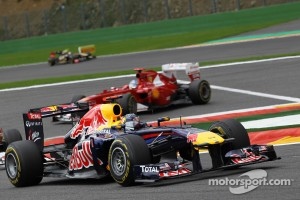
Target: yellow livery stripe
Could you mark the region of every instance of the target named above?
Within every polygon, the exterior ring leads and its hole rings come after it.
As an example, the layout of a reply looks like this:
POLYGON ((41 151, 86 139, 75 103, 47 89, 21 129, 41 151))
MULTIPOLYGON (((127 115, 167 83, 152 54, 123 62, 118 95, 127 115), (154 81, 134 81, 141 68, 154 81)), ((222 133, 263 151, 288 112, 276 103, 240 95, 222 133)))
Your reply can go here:
POLYGON ((194 145, 201 145, 206 144, 210 145, 223 143, 224 142, 224 138, 223 138, 217 134, 209 131, 205 132, 197 133, 195 137, 195 134, 192 134, 188 136, 188 140, 190 140, 193 144, 194 145))

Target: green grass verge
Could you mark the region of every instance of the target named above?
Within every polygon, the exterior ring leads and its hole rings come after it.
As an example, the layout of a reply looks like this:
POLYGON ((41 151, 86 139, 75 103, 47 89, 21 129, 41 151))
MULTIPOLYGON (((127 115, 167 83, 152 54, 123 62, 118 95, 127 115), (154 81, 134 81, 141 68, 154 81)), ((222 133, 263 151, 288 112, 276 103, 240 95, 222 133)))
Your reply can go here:
POLYGON ((244 10, 232 12, 214 14, 202 16, 197 16, 178 19, 166 20, 157 22, 137 24, 111 28, 97 29, 93 30, 52 35, 0 42, 1 46, 0 51, 0 66, 5 66, 46 61, 50 51, 68 48, 73 51, 77 51, 77 47, 81 45, 95 44, 97 48, 97 55, 103 55, 141 51, 182 46, 203 43, 209 41, 220 39, 246 32, 286 22, 300 18, 300 2, 244 10))

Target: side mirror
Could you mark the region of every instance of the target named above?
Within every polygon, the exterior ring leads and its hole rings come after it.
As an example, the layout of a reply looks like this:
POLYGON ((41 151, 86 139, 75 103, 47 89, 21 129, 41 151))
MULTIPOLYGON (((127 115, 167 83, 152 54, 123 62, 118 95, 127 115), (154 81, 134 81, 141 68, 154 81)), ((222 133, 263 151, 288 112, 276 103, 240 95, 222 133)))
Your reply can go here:
POLYGON ((158 125, 159 126, 160 126, 160 122, 169 121, 170 119, 170 117, 162 117, 157 119, 158 125))

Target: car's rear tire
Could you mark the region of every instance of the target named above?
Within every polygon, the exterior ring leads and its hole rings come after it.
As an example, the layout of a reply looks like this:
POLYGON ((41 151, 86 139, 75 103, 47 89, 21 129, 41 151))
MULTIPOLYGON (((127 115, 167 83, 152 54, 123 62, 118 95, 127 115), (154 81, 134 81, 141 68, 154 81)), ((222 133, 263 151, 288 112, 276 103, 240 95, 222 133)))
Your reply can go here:
POLYGON ((137 104, 136 100, 132 94, 131 93, 127 93, 121 96, 123 97, 119 99, 118 98, 117 103, 119 103, 122 108, 122 115, 128 114, 131 113, 137 113, 137 104))
POLYGON ((19 131, 20 130, 14 129, 8 129, 3 131, 3 141, 2 141, 4 145, 4 149, 2 150, 5 150, 9 144, 11 144, 13 142, 22 140, 22 137, 19 131))
POLYGON ((202 104, 206 104, 210 101, 211 95, 211 91, 210 84, 205 80, 196 80, 192 81, 189 87, 189 96, 193 104, 198 104, 196 105, 202 104))
POLYGON ((142 137, 135 135, 125 135, 119 137, 115 139, 110 148, 109 153, 109 159, 108 157, 109 163, 110 173, 114 180, 118 183, 123 186, 129 186, 134 184, 135 177, 134 170, 134 165, 150 164, 151 158, 150 151, 146 143, 142 137))
POLYGON ((10 181, 14 186, 18 187, 22 187, 35 185, 39 184, 42 180, 43 176, 43 159, 42 154, 37 146, 34 142, 29 140, 23 141, 17 141, 12 143, 7 147, 5 155, 5 166, 7 175, 10 181))
POLYGON ((71 100, 71 103, 74 103, 86 97, 85 95, 74 95, 71 100))
POLYGON ((57 59, 53 58, 49 59, 48 60, 49 66, 53 66, 57 63, 57 59))
POLYGON ((231 150, 238 149, 239 149, 250 146, 250 140, 247 132, 243 125, 238 121, 234 119, 228 119, 220 121, 214 123, 210 126, 209 131, 213 132, 218 134, 225 139, 232 138, 234 138, 234 141, 224 144, 221 147, 221 154, 224 164, 227 164, 228 160, 225 156, 226 153, 231 150))

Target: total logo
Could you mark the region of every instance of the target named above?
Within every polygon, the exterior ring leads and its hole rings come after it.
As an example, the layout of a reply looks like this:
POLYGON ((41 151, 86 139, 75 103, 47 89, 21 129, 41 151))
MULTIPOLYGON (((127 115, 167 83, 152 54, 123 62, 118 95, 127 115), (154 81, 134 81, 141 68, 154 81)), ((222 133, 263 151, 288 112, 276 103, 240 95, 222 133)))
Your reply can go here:
POLYGON ((151 172, 158 173, 159 171, 159 167, 155 166, 140 166, 142 170, 142 172, 146 172, 144 173, 151 172))

